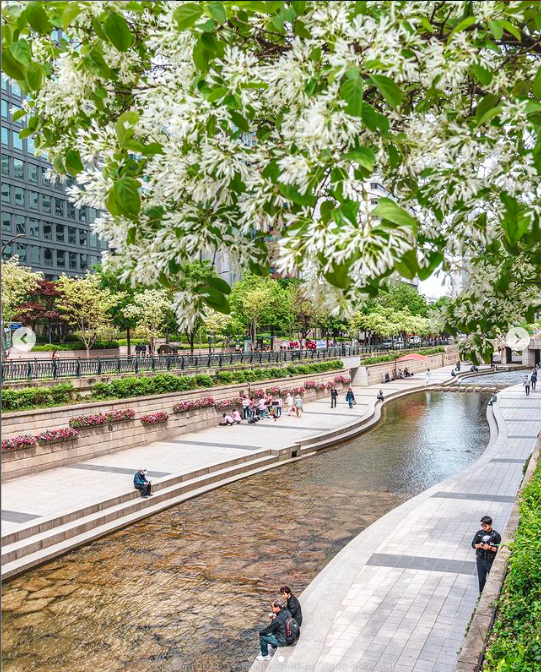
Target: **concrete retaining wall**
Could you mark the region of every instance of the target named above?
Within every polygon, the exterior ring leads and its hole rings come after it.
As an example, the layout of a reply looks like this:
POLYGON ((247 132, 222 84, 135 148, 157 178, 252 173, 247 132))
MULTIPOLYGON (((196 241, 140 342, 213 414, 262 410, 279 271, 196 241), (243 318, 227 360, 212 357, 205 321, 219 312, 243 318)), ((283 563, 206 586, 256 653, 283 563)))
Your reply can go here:
POLYGON ((387 362, 363 366, 359 366, 356 372, 353 380, 353 384, 359 386, 364 386, 380 383, 385 374, 389 374, 390 378, 392 379, 399 367, 403 370, 406 366, 411 373, 424 373, 428 368, 433 369, 451 365, 456 363, 458 359, 458 348, 454 347, 448 347, 444 353, 439 353, 432 355, 428 355, 424 360, 411 360, 403 362, 387 362))

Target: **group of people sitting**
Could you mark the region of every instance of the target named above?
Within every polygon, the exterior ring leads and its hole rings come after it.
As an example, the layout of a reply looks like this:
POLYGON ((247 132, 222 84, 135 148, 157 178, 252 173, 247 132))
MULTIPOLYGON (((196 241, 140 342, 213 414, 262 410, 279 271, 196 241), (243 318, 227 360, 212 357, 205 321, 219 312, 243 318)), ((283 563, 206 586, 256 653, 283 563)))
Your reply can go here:
POLYGON ((295 415, 301 418, 303 410, 303 404, 302 397, 298 393, 294 398, 291 393, 288 393, 284 402, 280 395, 275 396, 270 393, 256 400, 245 395, 242 396, 242 418, 238 409, 236 409, 230 413, 223 413, 223 418, 219 425, 229 425, 240 424, 244 419, 250 424, 254 424, 260 420, 268 417, 272 418, 276 421, 282 414, 284 406, 287 407, 287 416, 295 415))
MULTIPOLYGON (((410 372, 406 366, 403 370, 399 367, 396 374, 396 379, 402 379, 410 377, 413 377, 414 374, 410 372)), ((395 379, 393 374, 392 378, 390 373, 382 373, 380 383, 388 383, 395 379)))
POLYGON ((296 644, 300 636, 300 630, 303 618, 300 601, 293 595, 290 586, 284 586, 280 588, 281 599, 274 600, 271 605, 272 611, 269 615, 270 623, 259 631, 260 653, 256 660, 261 661, 271 661, 271 650, 273 654, 278 647, 283 647, 296 644))

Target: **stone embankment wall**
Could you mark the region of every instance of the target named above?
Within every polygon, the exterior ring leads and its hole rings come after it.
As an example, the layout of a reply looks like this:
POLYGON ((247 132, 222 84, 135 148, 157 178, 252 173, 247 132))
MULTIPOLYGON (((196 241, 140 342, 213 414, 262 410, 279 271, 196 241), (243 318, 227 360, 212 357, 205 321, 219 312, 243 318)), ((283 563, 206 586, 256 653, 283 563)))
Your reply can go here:
MULTIPOLYGON (((70 418, 82 415, 92 415, 118 409, 135 409, 136 419, 112 424, 112 431, 107 425, 81 429, 78 439, 66 442, 48 445, 38 445, 27 449, 2 452, 2 481, 77 462, 156 441, 163 441, 186 433, 198 431, 218 424, 223 412, 212 407, 176 414, 171 410, 177 402, 212 397, 217 401, 235 398, 248 392, 248 383, 244 383, 192 391, 91 403, 3 414, 2 438, 6 439, 24 434, 35 434, 68 426, 70 418), (168 422, 144 426, 138 418, 158 411, 166 411, 169 415, 168 422)), ((283 388, 300 387, 307 380, 326 383, 333 380, 336 375, 349 375, 348 369, 329 372, 262 381, 251 384, 251 389, 264 389, 271 386, 283 388)), ((326 391, 318 392, 307 389, 303 397, 306 402, 330 394, 326 391)))
POLYGON ((388 373, 391 379, 395 376, 395 372, 400 368, 403 369, 407 367, 410 372, 415 374, 424 373, 428 369, 434 369, 455 364, 459 358, 457 346, 447 346, 446 352, 426 356, 426 358, 421 360, 410 360, 402 362, 386 362, 364 366, 359 366, 353 378, 353 384, 359 386, 363 386, 380 383, 382 378, 388 373))

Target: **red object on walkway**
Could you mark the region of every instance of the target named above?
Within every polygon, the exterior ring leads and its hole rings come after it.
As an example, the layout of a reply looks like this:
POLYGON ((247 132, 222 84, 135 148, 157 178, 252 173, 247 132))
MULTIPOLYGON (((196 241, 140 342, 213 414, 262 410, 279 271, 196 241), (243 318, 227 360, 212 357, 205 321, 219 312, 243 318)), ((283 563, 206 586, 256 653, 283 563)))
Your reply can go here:
POLYGON ((400 362, 412 360, 423 360, 427 358, 426 356, 416 353, 411 353, 401 357, 394 361, 399 362, 400 362))

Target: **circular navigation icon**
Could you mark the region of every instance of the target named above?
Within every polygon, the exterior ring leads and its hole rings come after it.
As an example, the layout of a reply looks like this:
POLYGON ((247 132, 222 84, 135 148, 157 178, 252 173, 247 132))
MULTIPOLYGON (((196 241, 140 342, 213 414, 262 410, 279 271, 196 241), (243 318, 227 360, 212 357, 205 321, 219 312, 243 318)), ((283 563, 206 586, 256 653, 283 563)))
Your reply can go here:
POLYGON ((506 335, 506 345, 513 350, 517 351, 521 351, 527 348, 530 342, 530 335, 527 330, 521 327, 514 327, 510 329, 506 335))
POLYGON ((36 342, 36 335, 32 329, 24 327, 20 327, 13 332, 12 341, 13 346, 16 350, 27 352, 31 350, 34 346, 36 342))

